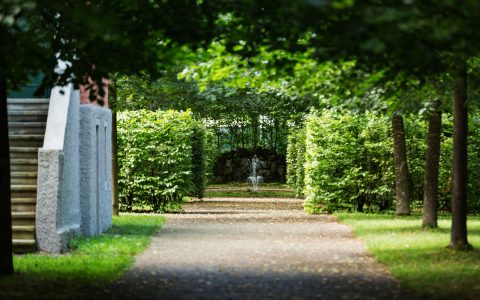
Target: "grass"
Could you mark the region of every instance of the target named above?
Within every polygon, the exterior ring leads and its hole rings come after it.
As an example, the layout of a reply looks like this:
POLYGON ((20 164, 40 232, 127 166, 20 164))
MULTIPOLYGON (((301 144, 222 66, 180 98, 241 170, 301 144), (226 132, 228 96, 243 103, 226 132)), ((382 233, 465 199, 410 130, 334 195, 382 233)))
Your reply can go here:
MULTIPOLYGON (((231 183, 213 184, 209 184, 206 189, 216 189, 214 188, 223 189, 232 189, 245 188, 249 188, 252 186, 251 183, 243 182, 229 182, 231 183)), ((275 182, 270 182, 268 183, 260 183, 259 186, 260 188, 277 189, 292 189, 286 184, 275 182)))
POLYGON ((277 183, 261 183, 257 192, 251 191, 251 184, 245 183, 233 182, 235 183, 221 184, 213 184, 208 186, 205 193, 205 197, 222 197, 245 198, 295 198, 295 192, 285 184, 277 183))
POLYGON ((132 215, 124 215, 113 218, 113 227, 104 234, 94 237, 82 237, 71 240, 71 250, 68 254, 56 255, 50 255, 37 253, 24 255, 15 255, 14 260, 15 274, 10 277, 0 277, 0 299, 16 299, 20 298, 37 299, 86 299, 91 298, 92 294, 101 290, 109 283, 116 279, 133 264, 135 255, 142 252, 149 244, 151 235, 161 227, 165 219, 160 216, 132 215))
POLYGON ((213 197, 221 197, 244 198, 295 198, 295 193, 287 191, 264 191, 260 190, 256 192, 246 190, 244 191, 218 191, 206 191, 204 196, 208 198, 213 197))
POLYGON ((385 264, 393 275, 400 281, 403 286, 416 292, 421 299, 480 299, 480 217, 470 217, 468 222, 469 242, 474 246, 475 250, 466 252, 454 251, 446 248, 450 240, 450 217, 440 217, 438 229, 421 229, 421 217, 415 216, 397 218, 391 215, 371 214, 358 214, 336 213, 337 219, 352 226, 356 235, 365 241, 370 251, 380 263, 385 264))

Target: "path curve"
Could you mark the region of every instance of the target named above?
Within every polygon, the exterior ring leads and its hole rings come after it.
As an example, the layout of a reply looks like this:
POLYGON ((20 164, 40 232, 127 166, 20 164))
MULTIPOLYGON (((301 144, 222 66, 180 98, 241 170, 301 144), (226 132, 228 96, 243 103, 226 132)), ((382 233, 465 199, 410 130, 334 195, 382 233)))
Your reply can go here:
POLYGON ((349 226, 338 223, 330 215, 307 215, 302 211, 301 202, 296 199, 255 199, 214 198, 199 202, 188 203, 185 207, 185 213, 167 215, 167 222, 162 230, 154 236, 152 243, 146 251, 137 257, 134 267, 109 288, 111 299, 403 299, 398 283, 389 274, 383 266, 375 262, 367 252, 365 244, 354 237, 349 226))

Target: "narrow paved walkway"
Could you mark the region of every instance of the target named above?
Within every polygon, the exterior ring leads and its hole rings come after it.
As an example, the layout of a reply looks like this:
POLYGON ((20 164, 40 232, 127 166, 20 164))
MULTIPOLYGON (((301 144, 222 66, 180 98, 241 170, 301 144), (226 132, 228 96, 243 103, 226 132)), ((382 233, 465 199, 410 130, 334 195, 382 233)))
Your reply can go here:
POLYGON ((367 252, 364 243, 354 238, 348 226, 337 223, 329 215, 307 215, 302 211, 301 202, 296 199, 240 199, 213 198, 200 202, 194 202, 186 205, 184 214, 167 215, 167 222, 162 230, 155 236, 151 245, 142 255, 138 256, 134 267, 111 287, 114 299, 402 299, 397 282, 391 277, 383 266, 375 262, 367 252))

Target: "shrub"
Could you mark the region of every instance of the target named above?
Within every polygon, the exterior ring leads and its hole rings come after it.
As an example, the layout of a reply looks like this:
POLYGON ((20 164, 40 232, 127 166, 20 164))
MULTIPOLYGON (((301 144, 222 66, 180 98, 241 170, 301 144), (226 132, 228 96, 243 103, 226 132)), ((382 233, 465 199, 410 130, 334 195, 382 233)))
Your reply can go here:
POLYGON ((119 191, 122 209, 132 210, 132 206, 152 209, 156 211, 163 211, 180 209, 183 196, 203 193, 204 184, 203 155, 203 127, 194 120, 190 112, 166 111, 154 111, 140 110, 119 113, 118 120, 119 166, 119 191))
POLYGON ((204 151, 205 149, 205 129, 202 125, 198 124, 193 127, 193 132, 191 140, 192 144, 192 170, 193 190, 191 195, 200 199, 204 197, 205 192, 206 180, 206 176, 205 172, 206 168, 204 151))
POLYGON ((392 198, 393 172, 393 166, 391 162, 391 140, 387 126, 388 122, 384 117, 371 113, 356 115, 331 110, 327 110, 320 114, 314 112, 309 115, 306 121, 305 192, 306 199, 304 206, 307 211, 311 212, 343 210, 375 210, 389 206, 392 198))
POLYGON ((296 197, 303 197, 304 195, 305 182, 304 181, 305 176, 304 172, 305 154, 306 151, 305 146, 306 139, 305 138, 305 130, 304 126, 299 128, 293 128, 290 133, 288 137, 287 156, 287 184, 294 188, 296 197))
POLYGON ((211 182, 214 176, 214 167, 215 159, 218 154, 218 150, 217 146, 216 137, 214 130, 207 128, 205 129, 204 142, 204 150, 205 172, 205 182, 207 183, 211 182))
MULTIPOLYGON (((384 116, 370 112, 356 115, 343 111, 326 110, 321 113, 317 112, 310 113, 305 122, 305 156, 301 152, 301 132, 296 129, 289 137, 289 157, 288 182, 297 188, 302 188, 304 178, 305 209, 310 212, 345 210, 382 210, 393 206, 394 196, 394 175, 392 151, 393 145, 390 120, 384 116), (305 164, 299 163, 304 156, 305 164)), ((428 123, 420 117, 405 117, 406 135, 412 205, 416 208, 421 208, 423 195, 425 156, 427 149, 426 143, 428 123)), ((472 114, 470 120, 469 155, 469 180, 468 185, 469 213, 480 213, 480 132, 480 114, 472 114)), ((443 115, 439 181, 439 209, 449 212, 451 199, 452 135, 453 122, 450 114, 443 115)))

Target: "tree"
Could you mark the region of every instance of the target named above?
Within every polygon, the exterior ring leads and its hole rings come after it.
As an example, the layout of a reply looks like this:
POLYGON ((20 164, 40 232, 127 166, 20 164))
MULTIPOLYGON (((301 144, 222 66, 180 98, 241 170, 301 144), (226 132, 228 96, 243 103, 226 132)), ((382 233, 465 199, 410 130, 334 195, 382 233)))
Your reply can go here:
POLYGON ((392 128, 394 145, 393 150, 394 154, 395 176, 395 182, 396 198, 397 202, 396 207, 396 215, 401 216, 410 215, 410 199, 408 166, 406 148, 405 129, 403 117, 396 113, 392 118, 392 128))
POLYGON ((5 275, 13 273, 12 242, 12 233, 11 206, 10 197, 11 193, 10 188, 10 164, 9 153, 8 132, 7 109, 6 101, 7 95, 7 85, 5 79, 0 79, 0 140, 8 142, 6 143, 0 143, 0 170, 6 170, 9 172, 3 172, 0 181, 0 192, 3 196, 0 202, 0 245, 2 245, 0 248, 0 275, 5 275))
POLYGON ((12 241, 10 174, 10 159, 7 110, 7 89, 12 88, 17 88, 26 82, 29 75, 35 75, 41 68, 41 64, 49 64, 48 56, 54 54, 42 46, 45 41, 45 34, 38 30, 37 24, 38 16, 32 14, 34 4, 30 1, 3 1, 0 5, 0 10, 3 14, 0 18, 0 63, 2 67, 0 71, 0 196, 0 240, 0 275, 13 274, 12 241), (28 19, 29 26, 25 25, 28 19))
POLYGON ((364 1, 338 1, 298 1, 286 3, 275 1, 246 1, 236 5, 241 6, 242 10, 236 10, 232 30, 239 39, 248 40, 252 38, 250 49, 254 52, 258 44, 268 45, 277 48, 299 49, 306 44, 315 47, 318 59, 322 61, 329 59, 355 59, 359 65, 366 70, 388 69, 385 78, 392 80, 400 72, 416 77, 423 83, 428 79, 445 73, 460 74, 455 81, 454 146, 453 187, 452 202, 456 207, 452 212, 452 240, 450 244, 452 248, 465 249, 467 242, 466 220, 465 207, 467 202, 466 195, 466 152, 466 141, 468 133, 465 129, 468 119, 466 103, 458 103, 467 99, 466 82, 458 69, 458 65, 464 65, 470 58, 478 56, 480 47, 480 35, 477 29, 480 25, 480 2, 471 0, 460 4, 450 1, 395 1, 391 0, 383 1, 370 0, 364 1), (303 44, 297 43, 308 34, 311 33, 303 44), (247 27, 237 27, 239 23, 252 24, 247 27), (283 17, 289 21, 282 24, 283 17))
MULTIPOLYGON (((0 5, 0 60, 2 67, 0 71, 0 81, 3 89, 20 87, 31 76, 40 72, 45 75, 42 87, 72 82, 76 85, 90 78, 102 85, 102 79, 113 73, 129 74, 143 71, 153 76, 161 75, 161 66, 175 56, 175 49, 178 45, 187 44, 194 45, 211 38, 214 30, 215 11, 208 2, 186 0, 154 2, 145 0, 139 1, 122 0, 118 1, 109 0, 98 2, 69 0, 65 1, 33 0, 5 0, 0 5), (64 71, 60 74, 54 72, 58 59, 68 62, 64 71)), ((11 229, 10 218, 5 215, 11 214, 9 171, 8 124, 4 115, 6 111, 6 92, 1 92, 0 102, 2 117, 0 124, 0 173, 0 187, 2 215, 0 223, 0 235, 2 239, 11 240, 11 229)), ((12 256, 11 241, 0 244, 0 273, 12 274, 11 262, 12 256)))
POLYGON ((454 125, 453 166, 452 176, 453 178, 452 197, 452 220, 451 239, 449 247, 454 249, 467 250, 472 248, 467 239, 467 190, 468 170, 467 166, 468 160, 467 156, 468 120, 467 87, 467 66, 465 61, 460 65, 455 83, 453 112, 454 114, 454 125))
POLYGON ((424 178, 423 212, 423 217, 422 226, 427 227, 434 228, 438 227, 437 217, 438 201, 438 188, 439 166, 440 157, 441 137, 442 114, 439 100, 435 100, 432 104, 429 112, 428 121, 427 151, 426 156, 426 164, 424 178))

